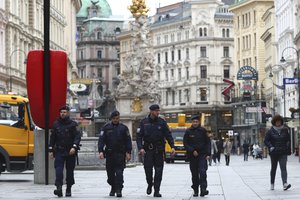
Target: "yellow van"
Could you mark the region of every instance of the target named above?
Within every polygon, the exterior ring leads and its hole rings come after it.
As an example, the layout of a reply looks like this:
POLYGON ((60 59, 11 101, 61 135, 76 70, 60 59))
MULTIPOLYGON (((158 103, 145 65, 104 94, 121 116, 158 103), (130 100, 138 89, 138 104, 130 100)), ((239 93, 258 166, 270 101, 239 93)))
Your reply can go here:
POLYGON ((174 163, 175 160, 187 160, 187 156, 186 151, 183 144, 183 139, 186 129, 190 127, 191 125, 191 123, 186 123, 186 115, 184 114, 178 114, 178 122, 176 123, 168 123, 172 136, 174 140, 175 151, 175 155, 173 157, 171 154, 171 148, 169 144, 167 142, 165 149, 165 159, 166 163, 174 163))
POLYGON ((7 95, 1 94, 0 97, 0 173, 5 171, 14 172, 19 172, 24 171, 29 169, 33 169, 33 163, 34 141, 34 126, 31 118, 29 106, 28 99, 20 96, 12 95, 7 95))

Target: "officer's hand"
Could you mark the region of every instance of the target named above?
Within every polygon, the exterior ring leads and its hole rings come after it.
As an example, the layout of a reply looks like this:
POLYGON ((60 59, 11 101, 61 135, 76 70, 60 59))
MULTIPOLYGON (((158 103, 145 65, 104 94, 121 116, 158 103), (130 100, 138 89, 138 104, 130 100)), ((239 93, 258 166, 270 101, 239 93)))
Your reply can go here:
POLYGON ((171 155, 174 156, 175 154, 175 149, 173 147, 171 150, 171 155))
POLYGON ((206 160, 209 160, 210 156, 206 156, 206 160))
POLYGON ((104 155, 103 152, 100 152, 99 154, 99 158, 102 159, 104 159, 104 155))
POLYGON ((194 157, 197 157, 199 155, 197 151, 194 151, 193 153, 194 157))
POLYGON ((75 148, 71 148, 69 154, 70 155, 74 155, 76 151, 76 149, 75 148))
POLYGON ((144 149, 140 149, 139 153, 142 157, 143 155, 144 157, 145 151, 144 149))
POLYGON ((52 160, 54 157, 53 152, 49 152, 49 156, 52 160))
POLYGON ((126 161, 130 161, 131 159, 131 154, 127 153, 126 154, 126 161))

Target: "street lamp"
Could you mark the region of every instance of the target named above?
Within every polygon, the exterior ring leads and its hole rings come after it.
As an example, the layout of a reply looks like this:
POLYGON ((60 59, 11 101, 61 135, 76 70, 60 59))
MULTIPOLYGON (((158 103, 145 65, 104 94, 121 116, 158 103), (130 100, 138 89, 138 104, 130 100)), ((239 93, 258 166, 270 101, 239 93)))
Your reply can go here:
MULTIPOLYGON (((286 47, 282 52, 282 56, 280 62, 284 62, 286 61, 283 55, 285 51, 285 50, 290 49, 292 49, 296 51, 297 61, 297 77, 298 81, 297 80, 298 86, 298 107, 297 111, 298 109, 299 124, 300 126, 300 116, 299 112, 300 108, 300 86, 298 82, 299 81, 299 72, 300 74, 299 65, 299 50, 294 47, 286 47)), ((298 131, 298 135, 297 133, 298 139, 298 152, 300 147, 299 142, 299 129, 298 131)), ((299 163, 300 161, 300 155, 299 157, 299 163)), ((297 130, 299 127, 298 125, 298 127, 297 130)))
MULTIPOLYGON (((277 86, 275 87, 282 90, 283 90, 283 100, 284 102, 283 101, 284 113, 284 119, 286 116, 286 92, 285 85, 283 82, 283 86, 278 85, 273 82, 273 85, 277 86)), ((284 69, 282 65, 274 64, 276 65, 270 66, 270 72, 269 77, 272 78, 273 78, 273 68, 275 67, 279 67, 283 70, 284 76, 285 74, 285 67, 284 69)))
MULTIPOLYGON (((10 57, 10 69, 9 80, 9 84, 10 92, 12 92, 12 57, 14 53, 19 51, 20 52, 24 53, 25 57, 24 62, 25 65, 27 63, 26 52, 24 50, 20 49, 15 49, 15 50, 11 52, 10 57)), ((18 62, 18 59, 17 60, 18 62)))

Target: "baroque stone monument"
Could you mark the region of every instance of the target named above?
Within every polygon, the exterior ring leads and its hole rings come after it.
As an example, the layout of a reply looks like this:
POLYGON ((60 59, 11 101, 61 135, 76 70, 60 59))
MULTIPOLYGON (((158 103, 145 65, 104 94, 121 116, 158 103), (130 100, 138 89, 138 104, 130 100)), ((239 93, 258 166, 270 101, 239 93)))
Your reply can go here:
POLYGON ((140 120, 148 114, 149 110, 148 108, 151 104, 160 102, 160 96, 157 82, 154 78, 154 58, 151 40, 149 36, 149 30, 147 14, 149 10, 146 5, 144 0, 132 0, 132 4, 128 8, 134 17, 136 19, 130 23, 132 43, 131 45, 133 48, 131 52, 127 53, 124 64, 125 66, 119 78, 120 82, 114 93, 117 108, 121 114, 121 119, 129 128, 134 139, 135 139, 136 129, 140 120))

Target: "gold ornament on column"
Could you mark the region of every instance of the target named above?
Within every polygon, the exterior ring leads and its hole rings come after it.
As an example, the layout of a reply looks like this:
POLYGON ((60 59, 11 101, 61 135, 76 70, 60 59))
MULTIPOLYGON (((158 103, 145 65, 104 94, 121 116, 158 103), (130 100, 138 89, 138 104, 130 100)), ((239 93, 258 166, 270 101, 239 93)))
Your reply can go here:
POLYGON ((145 0, 132 0, 132 5, 128 6, 128 9, 132 14, 135 18, 139 18, 141 16, 147 16, 147 14, 150 9, 146 7, 145 0))
POLYGON ((137 113, 142 111, 142 103, 140 98, 139 97, 135 97, 132 103, 132 112, 136 112, 137 113))

